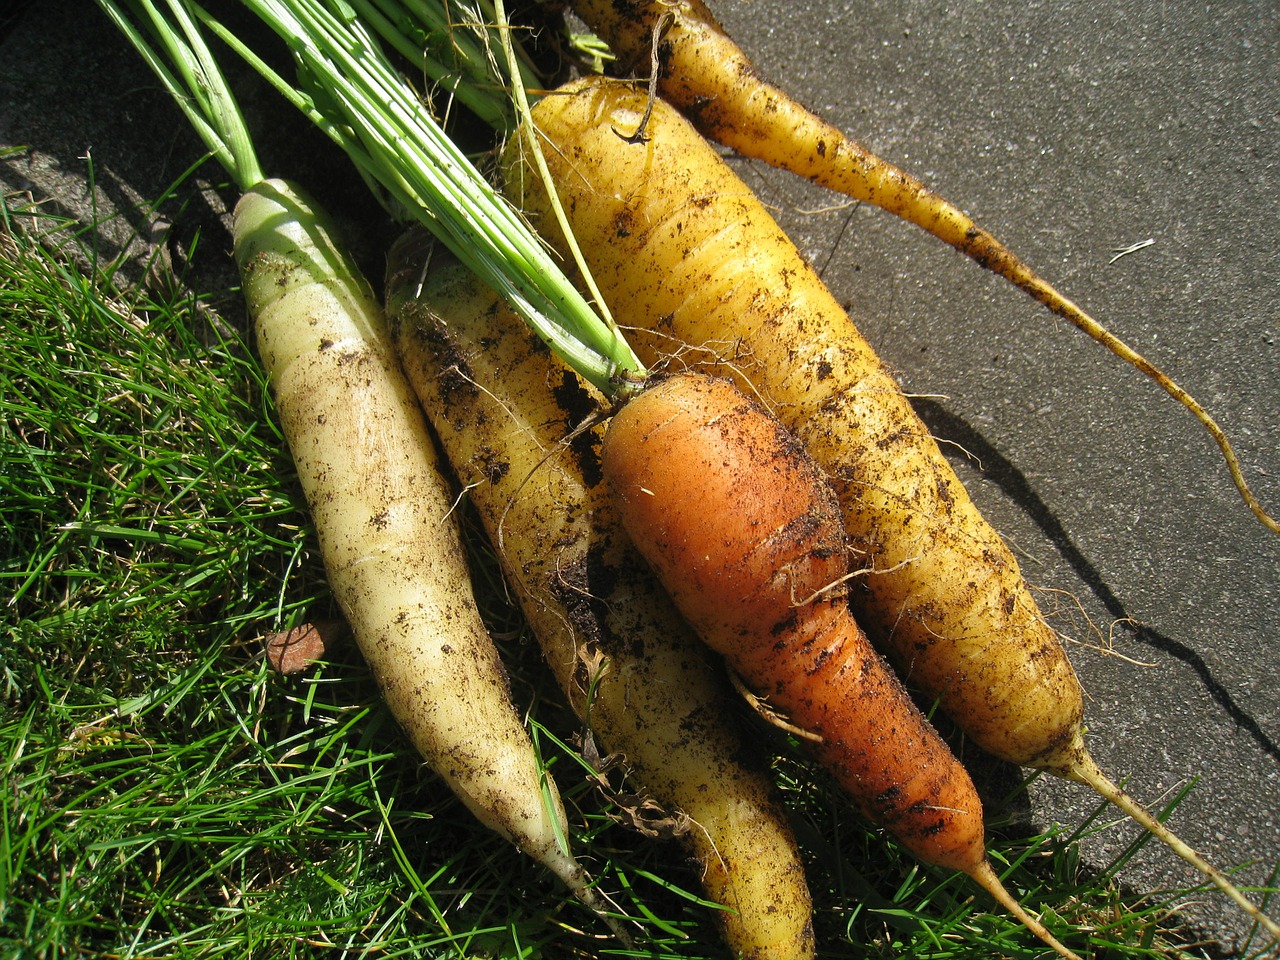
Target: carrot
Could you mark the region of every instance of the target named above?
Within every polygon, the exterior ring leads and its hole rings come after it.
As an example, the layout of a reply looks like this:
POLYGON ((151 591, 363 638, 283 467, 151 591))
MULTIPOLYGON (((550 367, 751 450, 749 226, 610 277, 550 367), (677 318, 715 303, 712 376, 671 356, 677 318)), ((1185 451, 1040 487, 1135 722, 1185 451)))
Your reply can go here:
POLYGON ((572 0, 573 9, 617 52, 625 65, 647 72, 653 59, 660 93, 685 113, 703 133, 749 157, 759 159, 862 202, 873 204, 923 229, 1011 283, 1148 376, 1192 413, 1218 444, 1233 481, 1247 506, 1268 529, 1280 534, 1280 523, 1264 508, 1245 480, 1236 453, 1219 424, 1195 398, 1156 366, 1101 325, 1076 304, 1061 294, 992 234, 914 176, 881 159, 759 75, 749 58, 717 21, 702 0, 572 0))
MULTIPOLYGON (((1082 690, 1056 636, 1045 621, 1010 549, 982 517, 892 376, 818 277, 749 190, 693 128, 671 108, 617 82, 586 79, 540 101, 533 114, 539 131, 553 146, 545 155, 571 224, 604 296, 614 305, 621 323, 650 333, 631 337, 647 364, 678 348, 683 362, 710 371, 735 371, 743 390, 755 391, 802 442, 830 477, 843 509, 846 531, 865 572, 850 596, 861 622, 914 688, 939 703, 971 739, 997 757, 1086 784, 1111 801, 1200 870, 1275 936, 1280 932, 1238 889, 1119 788, 1098 768, 1084 743, 1082 690), (647 141, 627 144, 622 136, 635 130, 650 107, 647 141)), ((550 235, 545 198, 515 149, 504 156, 508 191, 550 235)))
POLYGON ((847 597, 849 557, 839 504, 816 463, 776 419, 743 396, 730 381, 687 372, 661 381, 624 405, 612 418, 602 449, 603 471, 628 533, 700 636, 757 692, 818 741, 812 750, 869 819, 885 827, 922 861, 967 873, 1062 956, 1073 955, 1008 895, 986 856, 982 808, 971 779, 867 640, 851 614, 847 597))
POLYGON ((796 844, 765 771, 746 762, 749 752, 731 719, 734 705, 723 678, 626 539, 598 473, 599 426, 564 445, 563 439, 603 399, 551 354, 474 275, 437 247, 428 255, 414 234, 406 234, 388 256, 387 308, 401 361, 460 480, 496 546, 509 583, 567 700, 584 723, 586 754, 623 759, 630 792, 642 791, 667 812, 645 829, 678 836, 700 865, 699 877, 708 898, 727 907, 715 913, 734 955, 760 960, 806 960, 814 955, 810 897, 796 844), (427 256, 430 269, 419 283, 427 256))
POLYGON ((451 518, 453 492, 442 474, 426 425, 394 356, 384 319, 370 288, 334 242, 332 225, 299 190, 282 181, 264 180, 245 192, 234 211, 234 248, 263 366, 312 517, 330 584, 391 710, 419 752, 481 822, 504 836, 559 877, 576 896, 601 913, 605 906, 567 849, 567 822, 556 788, 539 765, 530 740, 511 701, 503 668, 476 606, 459 533, 451 518))

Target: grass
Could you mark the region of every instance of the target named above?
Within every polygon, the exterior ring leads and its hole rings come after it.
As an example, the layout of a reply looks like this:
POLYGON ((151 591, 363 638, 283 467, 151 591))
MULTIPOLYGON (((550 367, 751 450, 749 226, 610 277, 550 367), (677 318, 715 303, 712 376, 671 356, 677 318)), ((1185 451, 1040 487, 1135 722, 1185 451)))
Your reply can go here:
MULTIPOLYGON (((212 316, 178 276, 165 295, 117 287, 115 265, 97 261, 91 225, 61 224, 51 235, 88 256, 71 258, 18 232, 6 203, 0 235, 0 523, 7 549, 0 579, 0 955, 139 957, 723 957, 709 906, 698 901, 697 878, 674 844, 647 841, 618 824, 571 750, 574 724, 532 652, 481 538, 473 537, 477 588, 544 759, 564 791, 578 851, 640 929, 641 953, 627 954, 535 867, 477 823, 407 748, 354 648, 339 647, 301 676, 278 676, 263 657, 263 635, 299 623, 335 616, 302 502, 255 358, 228 319, 212 316)), ((794 815, 816 902, 815 923, 823 958, 911 956, 917 958, 1040 957, 1044 948, 957 877, 923 868, 866 827, 787 739, 770 728, 758 735, 778 752, 775 775, 794 815)), ((993 852, 1013 893, 1045 915, 1068 944, 1093 957, 1196 956, 1176 928, 1176 905, 1197 891, 1126 892, 1115 875, 1132 851, 1098 871, 1083 868, 1074 842, 1086 831, 1111 829, 1104 810, 1074 833, 997 830, 993 852)), ((223 256, 221 241, 199 255, 223 256)))

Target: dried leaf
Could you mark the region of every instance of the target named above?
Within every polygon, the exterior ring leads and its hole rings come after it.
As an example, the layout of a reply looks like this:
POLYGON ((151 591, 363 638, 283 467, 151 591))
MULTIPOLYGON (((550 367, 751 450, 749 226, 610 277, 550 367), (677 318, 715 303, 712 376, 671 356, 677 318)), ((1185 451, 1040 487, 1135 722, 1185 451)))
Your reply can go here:
POLYGON ((311 663, 323 659, 326 651, 332 649, 346 637, 347 624, 339 619, 302 624, 282 633, 269 634, 265 639, 266 655, 273 668, 284 675, 291 675, 305 670, 311 663))

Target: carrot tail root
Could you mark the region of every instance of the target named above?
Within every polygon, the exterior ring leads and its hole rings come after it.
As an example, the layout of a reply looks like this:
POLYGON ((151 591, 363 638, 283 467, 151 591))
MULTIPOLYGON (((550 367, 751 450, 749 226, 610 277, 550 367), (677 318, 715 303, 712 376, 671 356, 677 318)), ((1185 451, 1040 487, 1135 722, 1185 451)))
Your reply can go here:
POLYGON ((1265 914, 1223 873, 1203 859, 1199 854, 1105 774, 1086 752, 1064 775, 1069 779, 1089 787, 1114 805, 1206 877, 1254 920, 1267 931, 1273 941, 1280 942, 1280 925, 1265 914))
POLYGON ((1031 915, 1007 890, 1000 880, 989 860, 985 860, 976 867, 968 872, 970 877, 981 886, 1008 911, 1045 943, 1066 960, 1081 960, 1078 956, 1059 941, 1044 925, 1039 919, 1031 915))

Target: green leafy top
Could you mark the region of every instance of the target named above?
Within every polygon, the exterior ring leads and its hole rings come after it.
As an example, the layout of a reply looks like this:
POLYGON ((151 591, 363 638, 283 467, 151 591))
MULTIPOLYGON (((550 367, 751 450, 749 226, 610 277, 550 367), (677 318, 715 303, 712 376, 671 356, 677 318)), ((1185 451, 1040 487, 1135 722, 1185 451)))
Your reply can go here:
MULTIPOLYGON (((244 191, 263 179, 246 123, 203 32, 216 35, 347 153, 378 199, 394 213, 418 219, 468 267, 502 295, 564 361, 608 396, 624 395, 643 379, 644 368, 613 322, 587 303, 516 209, 490 185, 426 109, 412 86, 398 73, 361 17, 378 11, 359 0, 245 0, 244 4, 287 45, 297 69, 297 82, 286 80, 229 28, 191 0, 97 0, 146 59, 220 163, 244 191)), ((497 57, 490 53, 481 10, 466 6, 433 22, 423 12, 432 6, 418 0, 416 16, 407 5, 380 4, 395 13, 398 25, 380 14, 373 21, 402 38, 410 21, 429 32, 467 21, 480 34, 461 30, 419 53, 428 77, 450 77, 445 86, 496 125, 507 125, 514 113, 497 57), (434 57, 432 50, 446 51, 448 63, 434 57)))

